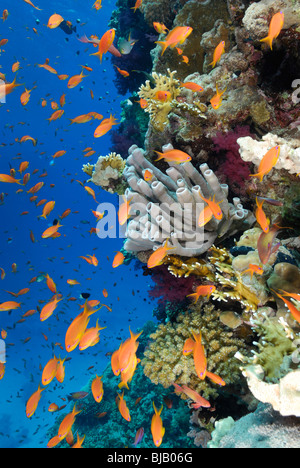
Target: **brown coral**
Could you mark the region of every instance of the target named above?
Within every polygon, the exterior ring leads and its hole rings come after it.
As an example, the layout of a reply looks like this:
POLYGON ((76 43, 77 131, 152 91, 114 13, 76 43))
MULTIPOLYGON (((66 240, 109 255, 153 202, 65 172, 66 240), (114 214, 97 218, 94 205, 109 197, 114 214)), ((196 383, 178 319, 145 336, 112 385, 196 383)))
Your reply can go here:
POLYGON ((238 382, 240 378, 239 363, 233 356, 238 350, 246 348, 243 341, 235 337, 232 331, 222 324, 219 319, 220 311, 215 309, 213 305, 207 304, 201 309, 196 305, 191 306, 186 312, 179 315, 174 323, 161 324, 150 338, 153 340, 144 354, 142 362, 145 374, 153 383, 162 385, 166 388, 172 385, 172 383, 184 384, 202 394, 205 398, 218 396, 217 384, 212 383, 206 379, 202 381, 197 376, 192 355, 184 356, 182 352, 185 340, 192 336, 192 332, 201 333, 208 364, 208 370, 221 376, 227 384, 238 382))

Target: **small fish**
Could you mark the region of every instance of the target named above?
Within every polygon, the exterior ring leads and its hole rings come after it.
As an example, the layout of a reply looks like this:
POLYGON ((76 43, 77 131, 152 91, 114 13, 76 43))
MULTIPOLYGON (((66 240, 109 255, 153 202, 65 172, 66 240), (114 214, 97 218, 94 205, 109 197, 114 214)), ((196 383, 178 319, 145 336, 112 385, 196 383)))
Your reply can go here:
POLYGON ((38 390, 32 394, 28 401, 27 400, 26 409, 26 414, 27 418, 31 418, 35 412, 36 410, 41 397, 41 394, 44 389, 43 389, 39 386, 38 385, 38 390))
POLYGON ((97 138, 98 138, 104 135, 109 131, 110 131, 113 125, 118 125, 118 123, 114 116, 111 114, 110 113, 110 118, 104 119, 101 123, 96 129, 94 133, 94 137, 97 138))
POLYGON ((272 289, 271 289, 285 304, 288 308, 293 318, 299 323, 300 323, 300 311, 296 308, 294 304, 286 299, 281 295, 272 289))
POLYGON ((156 31, 160 34, 166 34, 166 31, 168 31, 168 29, 164 24, 157 22, 153 22, 153 26, 156 31))
POLYGON ((262 42, 266 42, 269 46, 272 51, 273 49, 273 40, 277 38, 281 31, 283 27, 284 23, 284 13, 282 12, 277 12, 272 18, 269 27, 269 31, 268 36, 260 40, 262 42))
POLYGON ((216 287, 217 286, 211 285, 201 285, 196 288, 196 293, 190 294, 185 297, 191 297, 193 298, 195 302, 197 302, 200 296, 209 297, 215 291, 216 287))
POLYGON ((186 26, 177 26, 169 32, 165 39, 165 41, 156 41, 155 43, 160 45, 162 47, 162 51, 161 55, 163 55, 165 51, 168 47, 174 48, 177 44, 181 44, 181 46, 192 32, 193 28, 186 26))
POLYGON ((133 445, 135 448, 140 443, 143 438, 144 434, 144 428, 142 427, 137 430, 137 431, 133 445))
POLYGON ((61 15, 57 14, 54 14, 49 18, 47 26, 48 28, 53 29, 57 28, 64 20, 64 19, 61 15))
POLYGON ((261 266, 253 264, 249 264, 249 268, 245 269, 247 270, 242 271, 242 274, 249 273, 250 273, 252 279, 254 273, 258 275, 263 275, 263 268, 261 266))
POLYGON ((171 149, 172 150, 168 150, 163 153, 156 151, 155 152, 160 156, 154 161, 160 161, 158 160, 164 159, 168 162, 173 162, 177 164, 181 164, 185 162, 191 161, 191 156, 184 152, 179 150, 171 149))
POLYGON ((160 415, 163 409, 162 405, 159 411, 158 411, 153 401, 154 414, 152 418, 151 425, 151 430, 153 441, 156 447, 160 446, 165 433, 165 428, 163 427, 163 423, 160 415))
POLYGON ((148 260, 147 265, 148 268, 153 268, 161 264, 162 264, 163 261, 169 250, 172 250, 176 248, 174 247, 169 247, 168 244, 168 239, 167 239, 164 245, 160 247, 151 254, 148 260))
POLYGON ((187 82, 183 83, 181 82, 179 86, 190 90, 194 92, 203 92, 204 90, 204 88, 196 83, 192 82, 187 82))
POLYGON ((102 376, 100 376, 100 377, 96 375, 95 379, 92 381, 91 388, 92 393, 94 398, 97 403, 100 403, 102 399, 104 394, 103 387, 102 376))
POLYGON ((267 218, 262 208, 264 201, 263 199, 260 203, 257 197, 256 198, 257 209, 255 214, 256 218, 257 221, 263 231, 263 232, 268 233, 269 231, 270 220, 267 218))
POLYGON ((225 41, 221 41, 215 49, 214 52, 213 56, 213 60, 212 63, 209 64, 214 68, 216 65, 220 60, 225 51, 225 41))
POLYGON ((250 174, 251 177, 255 177, 259 178, 260 182, 262 182, 264 176, 269 173, 276 164, 278 160, 280 153, 280 146, 276 146, 272 148, 263 156, 258 168, 258 173, 254 174, 250 174))
POLYGON ((219 88, 218 87, 216 83, 216 93, 210 101, 211 104, 213 108, 214 109, 216 110, 220 108, 222 104, 222 97, 226 90, 220 92, 219 88))
POLYGON ((126 402, 124 398, 124 390, 123 393, 120 395, 119 393, 117 396, 118 399, 117 404, 119 411, 123 418, 127 421, 131 421, 130 411, 129 410, 127 406, 126 402))
POLYGON ((106 54, 112 45, 115 37, 115 29, 111 29, 107 31, 106 31, 101 38, 98 44, 98 52, 90 55, 98 56, 100 59, 100 63, 102 63, 102 58, 104 54, 106 54))

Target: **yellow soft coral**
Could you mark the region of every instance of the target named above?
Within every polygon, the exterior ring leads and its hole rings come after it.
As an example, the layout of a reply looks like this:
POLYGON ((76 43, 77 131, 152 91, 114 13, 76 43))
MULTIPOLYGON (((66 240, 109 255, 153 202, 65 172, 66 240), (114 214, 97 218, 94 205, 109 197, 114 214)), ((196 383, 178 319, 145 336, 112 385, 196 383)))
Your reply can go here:
POLYGON ((122 191, 120 187, 122 184, 122 176, 125 166, 126 162, 120 155, 113 152, 106 156, 100 156, 96 164, 94 165, 88 164, 83 166, 83 171, 92 177, 91 180, 95 185, 99 186, 108 191, 112 193, 122 191))

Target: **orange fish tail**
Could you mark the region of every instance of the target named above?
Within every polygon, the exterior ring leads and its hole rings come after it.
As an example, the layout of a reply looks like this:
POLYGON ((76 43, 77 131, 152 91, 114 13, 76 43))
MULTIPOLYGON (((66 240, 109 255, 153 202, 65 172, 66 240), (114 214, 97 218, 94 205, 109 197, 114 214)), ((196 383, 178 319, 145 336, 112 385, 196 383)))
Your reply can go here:
POLYGON ((253 177, 258 177, 260 181, 261 182, 262 182, 264 175, 264 173, 259 173, 255 174, 251 174, 248 176, 253 177))
POLYGON ((272 38, 269 36, 266 37, 260 40, 260 42, 264 42, 268 44, 269 45, 271 50, 273 50, 272 47, 272 38))
POLYGON ((160 45, 162 47, 162 51, 161 56, 163 55, 168 46, 168 44, 166 42, 162 41, 156 41, 155 43, 160 45))

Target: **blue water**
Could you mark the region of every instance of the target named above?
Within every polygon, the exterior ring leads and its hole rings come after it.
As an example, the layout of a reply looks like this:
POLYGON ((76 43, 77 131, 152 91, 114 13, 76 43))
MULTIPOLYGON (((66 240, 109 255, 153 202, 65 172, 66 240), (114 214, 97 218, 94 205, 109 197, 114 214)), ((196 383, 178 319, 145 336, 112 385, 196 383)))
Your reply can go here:
MULTIPOLYGON (((10 0, 0 4, 11 13, 4 23, 0 20, 0 40, 5 37, 10 41, 1 49, 0 72, 5 73, 8 82, 13 82, 12 64, 18 60, 21 65, 16 81, 25 85, 15 89, 0 108, 1 127, 0 140, 0 173, 8 174, 11 168, 18 169, 21 161, 30 161, 27 173, 39 169, 21 193, 15 194, 22 186, 0 183, 0 191, 5 193, 4 204, 0 206, 0 267, 6 271, 6 278, 0 282, 0 303, 14 299, 7 291, 17 292, 23 288, 30 288, 29 293, 16 299, 23 304, 19 310, 0 313, 0 328, 7 331, 7 357, 5 377, 0 381, 0 447, 44 447, 46 430, 54 423, 56 415, 48 412, 49 403, 64 404, 63 400, 69 393, 80 390, 95 372, 100 376, 110 359, 104 354, 114 351, 119 345, 121 339, 127 338, 129 324, 134 331, 152 317, 153 302, 149 302, 148 293, 150 279, 134 268, 134 263, 114 269, 111 264, 116 251, 122 247, 122 239, 101 239, 87 231, 96 226, 92 210, 97 210, 97 204, 76 180, 84 181, 88 178, 82 171, 82 164, 89 162, 94 163, 100 155, 107 155, 111 146, 110 134, 94 140, 93 133, 99 122, 95 121, 81 125, 70 125, 68 119, 93 111, 101 113, 106 119, 111 112, 120 119, 120 101, 126 98, 118 94, 112 82, 115 73, 108 54, 101 65, 98 58, 89 56, 96 50, 90 45, 80 43, 75 34, 67 35, 59 28, 51 30, 46 27, 50 16, 57 12, 75 25, 78 18, 77 34, 97 34, 100 38, 108 28, 108 23, 115 5, 113 1, 103 0, 103 8, 98 12, 92 9, 93 1, 67 0, 51 2, 39 0, 33 2, 42 12, 20 0, 10 0), (56 354, 66 358, 67 353, 54 343, 64 344, 64 336, 71 321, 79 312, 79 305, 83 303, 78 296, 83 292, 89 292, 92 298, 102 301, 112 308, 112 313, 104 308, 90 320, 93 327, 97 316, 101 325, 108 328, 101 333, 100 344, 81 353, 77 349, 70 354, 71 360, 66 363, 66 376, 63 384, 52 382, 43 393, 36 413, 29 421, 25 414, 26 402, 40 382, 43 366, 56 354), (40 322, 38 313, 18 323, 24 313, 37 307, 39 301, 49 301, 53 295, 44 281, 29 283, 31 278, 47 272, 54 280, 63 298, 55 312, 46 322, 40 322), (61 74, 74 75, 80 73, 82 64, 94 68, 77 88, 67 89, 67 81, 61 81, 54 75, 34 65, 43 63, 47 60, 61 74), (38 218, 43 208, 29 201, 30 195, 25 192, 41 180, 46 184, 37 194, 39 199, 56 200, 55 208, 47 220, 38 218), (69 207, 73 212, 62 221, 61 238, 43 240, 40 235, 69 207), (50 123, 46 120, 52 113, 50 99, 59 102, 60 95, 66 93, 65 113, 61 119, 50 123), (78 257, 94 253, 100 262, 96 269, 78 257), (29 103, 24 108, 19 102, 25 87, 29 90, 33 89, 29 103), (22 144, 15 141, 26 134, 38 139, 36 148, 30 141, 22 144), (91 158, 84 158, 82 150, 89 146, 97 151, 91 158), (52 154, 60 150, 67 150, 66 154, 53 162, 52 154), (67 279, 76 279, 81 285, 73 286, 67 285, 67 279), (108 289, 108 298, 103 299, 102 288, 108 289), (47 99, 47 107, 41 107, 41 98, 47 99), (30 241, 30 230, 35 235, 36 243, 30 241), (17 263, 17 272, 12 272, 12 263, 17 263), (75 297, 77 301, 68 301, 68 297, 75 297), (48 177, 39 177, 46 170, 48 177), (90 94, 91 88, 95 97, 93 101, 90 94)), ((99 202, 118 203, 117 197, 93 186, 99 202)))

